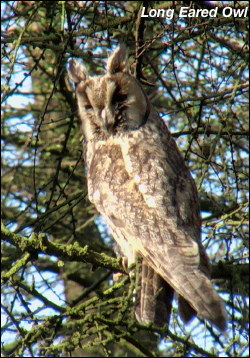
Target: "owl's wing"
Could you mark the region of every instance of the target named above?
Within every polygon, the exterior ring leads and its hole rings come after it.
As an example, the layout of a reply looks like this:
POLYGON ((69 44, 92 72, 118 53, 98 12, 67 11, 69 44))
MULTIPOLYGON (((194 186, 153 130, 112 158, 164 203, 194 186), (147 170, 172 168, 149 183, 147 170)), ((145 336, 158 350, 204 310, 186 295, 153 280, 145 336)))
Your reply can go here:
POLYGON ((200 223, 198 197, 194 183, 173 140, 166 134, 159 133, 158 128, 147 130, 146 125, 141 138, 123 138, 115 141, 111 138, 101 146, 95 150, 95 157, 90 165, 88 182, 90 197, 110 227, 116 240, 125 254, 132 257, 134 252, 138 253, 144 257, 146 263, 172 287, 179 295, 183 297, 200 316, 206 318, 220 329, 224 330, 226 326, 226 318, 223 305, 212 284, 205 274, 206 266, 203 262, 202 246, 200 242, 200 223))
MULTIPOLYGON (((110 220, 103 215, 109 226, 115 239, 123 245, 123 241, 126 241, 127 248, 126 255, 128 258, 132 257, 132 261, 134 256, 134 252, 141 254, 149 267, 149 274, 146 270, 142 276, 142 289, 138 307, 136 313, 140 321, 146 323, 150 321, 157 325, 162 326, 164 319, 166 324, 170 316, 171 295, 171 291, 165 291, 169 286, 173 288, 179 296, 179 312, 183 320, 187 322, 197 313, 200 317, 208 319, 209 321, 222 331, 226 329, 226 315, 222 301, 214 289, 211 282, 198 267, 198 265, 190 265, 191 260, 186 260, 178 251, 178 249, 172 248, 167 249, 163 243, 157 243, 153 238, 151 242, 150 235, 147 243, 147 247, 142 247, 142 243, 138 242, 136 234, 132 235, 131 231, 125 229, 122 216, 118 219, 119 212, 117 209, 115 217, 114 213, 112 218, 115 222, 116 226, 110 225, 110 220), (163 288, 163 294, 158 302, 154 294, 149 301, 150 296, 154 291, 152 281, 152 275, 155 275, 156 280, 161 277, 166 282, 166 286, 162 285, 160 280, 158 288, 163 288), (165 306, 163 312, 162 320, 156 320, 153 312, 154 310, 160 312, 163 306, 165 296, 165 306), (120 222, 120 227, 116 225, 120 222), (131 250, 127 249, 131 245, 131 250), (151 281, 147 280, 151 277, 151 281)), ((143 220, 139 224, 144 225, 143 220)), ((187 252, 185 247, 185 254, 187 252)))

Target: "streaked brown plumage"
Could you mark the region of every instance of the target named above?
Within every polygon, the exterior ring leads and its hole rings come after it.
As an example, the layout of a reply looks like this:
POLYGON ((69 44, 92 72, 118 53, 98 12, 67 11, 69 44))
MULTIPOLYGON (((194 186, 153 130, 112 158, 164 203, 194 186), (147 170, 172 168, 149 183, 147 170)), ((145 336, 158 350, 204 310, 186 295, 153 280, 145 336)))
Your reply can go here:
POLYGON ((86 161, 88 168, 88 187, 89 197, 105 220, 122 252, 128 259, 128 264, 132 263, 137 255, 142 256, 141 289, 136 315, 139 321, 146 323, 152 322, 156 325, 163 326, 169 322, 173 295, 174 290, 179 296, 179 314, 186 323, 196 314, 206 319, 221 330, 226 330, 226 316, 223 303, 215 291, 209 278, 209 263, 200 238, 201 225, 198 196, 195 184, 166 125, 153 108, 138 82, 126 70, 127 54, 125 46, 119 46, 108 60, 107 72, 104 76, 89 77, 85 68, 74 60, 70 61, 69 72, 70 76, 77 85, 76 89, 79 113, 86 142, 86 161))

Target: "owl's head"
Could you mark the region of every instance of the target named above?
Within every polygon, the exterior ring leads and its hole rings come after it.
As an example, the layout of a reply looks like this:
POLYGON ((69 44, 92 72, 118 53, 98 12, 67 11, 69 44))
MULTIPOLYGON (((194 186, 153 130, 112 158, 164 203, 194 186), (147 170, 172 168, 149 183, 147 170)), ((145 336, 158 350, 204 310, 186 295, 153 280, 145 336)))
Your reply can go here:
POLYGON ((78 103, 79 113, 82 123, 83 132, 87 140, 92 140, 105 139, 112 135, 116 135, 138 129, 145 124, 149 115, 150 107, 148 100, 138 81, 127 72, 127 62, 128 58, 126 46, 122 45, 112 53, 108 60, 107 67, 107 72, 105 75, 93 77, 88 75, 86 68, 82 64, 72 59, 69 64, 69 75, 76 85, 76 94, 78 103))

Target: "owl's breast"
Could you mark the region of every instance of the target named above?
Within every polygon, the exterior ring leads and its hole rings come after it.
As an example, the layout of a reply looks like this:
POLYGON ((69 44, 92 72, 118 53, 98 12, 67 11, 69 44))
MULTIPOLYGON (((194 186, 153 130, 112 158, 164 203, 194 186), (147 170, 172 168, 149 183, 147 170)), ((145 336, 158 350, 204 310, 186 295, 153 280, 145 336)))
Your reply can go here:
POLYGON ((127 188, 130 182, 130 178, 125 166, 124 159, 122 154, 121 145, 112 145, 108 142, 100 141, 99 144, 95 143, 95 148, 91 150, 91 156, 87 154, 88 162, 88 190, 89 198, 96 206, 98 210, 102 213, 102 207, 108 201, 110 205, 114 199, 115 201, 120 198, 119 197, 123 195, 125 186, 127 188))

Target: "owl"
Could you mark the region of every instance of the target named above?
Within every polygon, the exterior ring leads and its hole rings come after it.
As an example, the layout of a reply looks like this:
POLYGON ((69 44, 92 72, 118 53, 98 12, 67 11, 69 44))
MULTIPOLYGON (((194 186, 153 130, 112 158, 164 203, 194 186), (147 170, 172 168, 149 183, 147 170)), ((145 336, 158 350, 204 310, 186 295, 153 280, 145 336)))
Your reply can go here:
POLYGON ((226 315, 224 305, 213 287, 209 277, 209 261, 201 242, 201 222, 197 189, 189 171, 165 123, 154 109, 140 84, 129 72, 127 68, 128 57, 126 47, 122 44, 112 53, 107 62, 107 71, 104 75, 93 77, 89 75, 85 67, 74 59, 69 62, 69 75, 76 85, 76 93, 79 114, 86 146, 85 155, 89 198, 103 217, 129 266, 139 256, 142 261, 140 290, 135 314, 139 322, 146 324, 150 323, 162 327, 169 323, 174 293, 177 295, 179 315, 186 324, 196 315, 207 320, 221 331, 226 330, 226 315))

